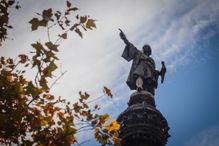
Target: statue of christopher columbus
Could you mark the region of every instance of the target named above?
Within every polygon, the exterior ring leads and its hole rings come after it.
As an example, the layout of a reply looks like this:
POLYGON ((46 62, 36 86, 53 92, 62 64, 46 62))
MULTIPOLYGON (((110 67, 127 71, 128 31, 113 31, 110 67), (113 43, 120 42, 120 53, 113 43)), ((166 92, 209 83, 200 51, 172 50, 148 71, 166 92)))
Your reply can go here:
POLYGON ((126 46, 122 54, 122 57, 128 61, 129 61, 133 60, 130 72, 127 80, 127 84, 131 90, 136 90, 138 91, 145 90, 153 94, 153 96, 155 92, 155 88, 157 88, 158 84, 158 80, 159 74, 161 77, 161 83, 163 83, 166 70, 165 64, 162 60, 162 63, 161 61, 162 67, 160 71, 156 70, 155 64, 154 60, 150 56, 152 52, 151 49, 152 48, 148 45, 147 44, 143 46, 142 51, 138 50, 132 43, 130 43, 121 29, 119 29, 120 31, 120 36, 126 45, 126 46))

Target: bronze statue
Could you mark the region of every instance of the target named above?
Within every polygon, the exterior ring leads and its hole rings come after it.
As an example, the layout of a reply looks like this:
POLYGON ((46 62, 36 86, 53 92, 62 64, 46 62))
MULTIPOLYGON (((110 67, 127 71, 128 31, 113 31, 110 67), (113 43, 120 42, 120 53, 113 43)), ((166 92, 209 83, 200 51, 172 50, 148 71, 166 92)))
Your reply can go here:
POLYGON ((155 92, 155 88, 157 88, 158 84, 158 80, 159 74, 161 77, 161 83, 163 83, 166 70, 165 64, 162 60, 162 66, 161 71, 156 70, 155 64, 154 60, 150 56, 152 52, 151 49, 152 48, 148 45, 147 44, 143 46, 142 51, 138 50, 132 43, 130 43, 121 29, 119 29, 120 31, 120 36, 126 45, 126 46, 123 52, 122 57, 128 61, 129 61, 133 60, 130 72, 127 80, 127 84, 131 90, 136 90, 137 88, 137 91, 145 90, 153 94, 153 96, 155 92))

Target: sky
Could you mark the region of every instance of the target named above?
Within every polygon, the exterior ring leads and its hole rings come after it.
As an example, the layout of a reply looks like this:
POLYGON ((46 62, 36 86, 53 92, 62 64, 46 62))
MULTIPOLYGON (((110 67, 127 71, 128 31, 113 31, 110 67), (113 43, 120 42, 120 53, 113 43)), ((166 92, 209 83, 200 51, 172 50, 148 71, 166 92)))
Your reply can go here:
MULTIPOLYGON (((219 146, 219 54, 219 0, 213 0, 140 0, 136 1, 128 0, 122 0, 118 1, 114 0, 76 0, 71 2, 80 9, 80 14, 89 14, 91 18, 96 19, 97 29, 85 33, 82 40, 76 34, 72 34, 70 38, 60 46, 61 50, 59 56, 60 60, 59 65, 62 70, 67 70, 67 72, 58 82, 51 91, 56 95, 60 95, 69 100, 76 101, 78 96, 78 91, 87 91, 93 100, 103 95, 102 91, 103 85, 111 88, 113 92, 113 100, 105 97, 95 102, 102 106, 101 113, 109 113, 112 119, 116 119, 120 113, 127 108, 127 103, 132 92, 125 83, 130 69, 131 63, 123 59, 121 55, 125 45, 120 38, 118 28, 121 28, 125 33, 129 41, 132 42, 139 50, 145 44, 149 44, 152 49, 152 56, 156 62, 157 70, 161 67, 160 61, 165 61, 167 68, 167 72, 164 84, 159 84, 155 97, 157 108, 166 118, 170 128, 169 132, 171 136, 168 141, 167 146, 219 146)), ((14 28, 9 34, 14 40, 7 40, 0 49, 0 56, 9 56, 14 57, 19 54, 31 51, 30 43, 44 39, 45 32, 41 31, 36 33, 31 31, 28 21, 36 15, 34 12, 40 12, 44 9, 52 7, 58 9, 62 9, 65 4, 62 0, 41 0, 37 1, 31 0, 26 1, 20 1, 22 9, 11 14, 11 22, 14 28)), ((79 142, 87 141, 84 146, 98 145, 93 139, 92 132, 86 131, 78 135, 79 142)))

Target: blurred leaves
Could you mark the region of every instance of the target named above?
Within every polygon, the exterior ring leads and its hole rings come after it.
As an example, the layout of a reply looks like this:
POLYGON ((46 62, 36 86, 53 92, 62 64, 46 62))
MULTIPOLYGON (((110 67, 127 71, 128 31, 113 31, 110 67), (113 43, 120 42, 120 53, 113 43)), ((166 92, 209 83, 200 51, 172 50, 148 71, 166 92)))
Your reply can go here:
POLYGON ((18 2, 15 1, 17 0, 3 0, 1 1, 0 2, 0 46, 1 46, 3 41, 8 38, 8 29, 13 29, 13 26, 9 24, 9 13, 10 9, 14 8, 18 10, 19 9, 21 8, 18 2))
POLYGON ((42 14, 38 13, 37 14, 41 16, 41 20, 37 19, 39 18, 34 18, 29 21, 29 22, 31 25, 31 30, 33 31, 37 30, 39 26, 44 27, 46 27, 47 26, 49 21, 53 21, 51 22, 55 21, 52 19, 53 14, 52 11, 52 9, 50 8, 46 10, 43 10, 42 14))
POLYGON ((95 20, 91 19, 88 19, 86 24, 86 28, 93 30, 91 29, 96 28, 95 20))
MULTIPOLYGON (((115 144, 119 143, 118 135, 119 125, 115 120, 110 121, 110 116, 107 114, 100 115, 96 113, 100 108, 99 104, 94 105, 89 103, 90 95, 86 92, 79 92, 79 99, 73 103, 65 100, 64 98, 54 96, 51 92, 50 82, 54 80, 53 85, 60 79, 56 77, 55 73, 58 68, 57 64, 59 48, 61 40, 66 40, 70 37, 69 32, 72 32, 83 38, 83 34, 82 30, 87 31, 87 28, 91 30, 96 27, 95 20, 90 18, 87 16, 81 16, 75 12, 79 9, 73 6, 70 1, 66 1, 66 4, 64 12, 50 8, 44 10, 40 13, 36 13, 37 17, 32 18, 29 22, 31 25, 31 31, 36 31, 40 28, 46 28, 46 32, 48 40, 37 41, 31 44, 32 50, 29 54, 27 53, 19 54, 16 60, 9 58, 1 57, 0 60, 0 144, 5 145, 36 145, 40 146, 47 145, 58 146, 62 145, 69 146, 78 143, 75 134, 84 130, 88 127, 92 130, 94 130, 94 135, 101 145, 110 144, 115 144), (55 27, 57 25, 60 31, 59 35, 52 35, 58 37, 55 41, 50 39, 50 29, 55 27), (86 123, 86 126, 79 127, 75 124, 82 124, 79 122, 86 123), (31 76, 26 77, 26 72, 32 72, 31 76), (72 20, 74 18, 77 20, 72 20)), ((13 27, 7 23, 9 23, 9 9, 12 5, 16 9, 21 8, 15 0, 4 0, 0 2, 0 43, 7 38, 7 29, 12 29, 13 27)), ((112 97, 111 90, 104 86, 104 93, 108 96, 112 97)))

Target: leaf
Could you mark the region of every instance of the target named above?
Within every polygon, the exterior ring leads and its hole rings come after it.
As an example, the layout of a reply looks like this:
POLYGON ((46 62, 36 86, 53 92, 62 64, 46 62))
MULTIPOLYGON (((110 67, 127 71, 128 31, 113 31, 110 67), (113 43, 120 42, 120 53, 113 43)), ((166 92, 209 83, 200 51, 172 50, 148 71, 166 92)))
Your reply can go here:
POLYGON ((102 127, 106 122, 107 121, 108 121, 110 117, 109 116, 108 114, 103 114, 105 115, 99 115, 99 121, 98 126, 102 127))
POLYGON ((13 5, 15 1, 13 0, 9 0, 8 3, 9 5, 13 5))
POLYGON ((115 146, 120 146, 120 143, 121 139, 117 137, 113 137, 114 145, 115 146))
POLYGON ((113 96, 111 90, 105 86, 104 87, 103 92, 108 96, 112 98, 113 96))
POLYGON ((105 129, 109 131, 109 132, 114 131, 118 131, 120 128, 120 124, 116 123, 118 122, 114 120, 113 119, 109 125, 106 125, 105 129))
POLYGON ((87 20, 87 16, 81 16, 80 19, 80 23, 85 23, 87 20))
POLYGON ((52 60, 48 67, 46 67, 43 71, 43 72, 46 78, 47 77, 52 77, 52 72, 56 70, 57 69, 57 65, 54 63, 54 59, 53 62, 52 60))
POLYGON ((58 112, 58 116, 63 119, 64 119, 64 112, 58 112))
POLYGON ((50 21, 48 20, 55 21, 52 19, 51 18, 53 14, 52 12, 52 8, 51 8, 47 10, 44 10, 42 14, 43 16, 43 20, 48 21, 46 22, 50 21))
POLYGON ((31 24, 31 30, 33 31, 38 30, 36 29, 40 26, 40 22, 38 18, 34 18, 28 22, 31 24))
POLYGON ((20 54, 19 57, 20 57, 20 61, 19 62, 23 64, 26 63, 27 59, 28 61, 28 56, 24 54, 20 54))
POLYGON ((58 52, 58 47, 57 49, 58 45, 54 45, 51 41, 47 42, 44 44, 46 45, 48 49, 53 50, 56 52, 58 52))
POLYGON ((34 18, 28 22, 31 24, 31 30, 33 31, 37 30, 39 26, 43 26, 43 27, 47 26, 48 21, 43 19, 44 20, 40 20, 37 18, 34 18))
POLYGON ((12 75, 8 75, 7 78, 8 81, 11 82, 13 81, 13 76, 12 75))
POLYGON ((66 4, 69 9, 71 7, 71 3, 68 1, 66 1, 66 4))
POLYGON ((43 127, 44 126, 48 123, 47 122, 44 117, 40 114, 39 113, 38 117, 40 121, 40 123, 43 127))
POLYGON ((75 113, 79 113, 79 112, 81 108, 78 104, 78 102, 77 102, 73 104, 73 106, 75 113))
POLYGON ((72 7, 74 8, 70 8, 66 11, 70 12, 71 11, 75 11, 80 10, 76 7, 72 7))
POLYGON ((97 109, 98 109, 98 105, 95 105, 94 108, 97 109))
POLYGON ((42 76, 39 82, 40 82, 40 86, 46 91, 50 88, 48 87, 46 78, 43 76, 42 76))
POLYGON ((29 82, 28 83, 28 84, 26 88, 26 94, 28 95, 32 95, 32 97, 36 97, 38 93, 37 90, 37 89, 33 84, 31 81, 29 82))
POLYGON ((61 16, 61 14, 58 10, 55 14, 55 16, 57 20, 58 22, 61 16), (58 12, 59 12, 59 13, 58 14, 58 12))
POLYGON ((82 39, 83 37, 83 36, 80 30, 81 29, 76 28, 75 31, 82 39))
POLYGON ((91 29, 96 28, 96 26, 95 21, 97 20, 89 19, 88 19, 86 24, 86 28, 93 30, 91 29))
POLYGON ((62 33, 64 34, 58 36, 62 37, 60 38, 67 39, 67 33, 62 33))
POLYGON ((86 100, 88 99, 90 95, 89 94, 85 92, 83 95, 80 90, 79 94, 81 99, 86 100))

